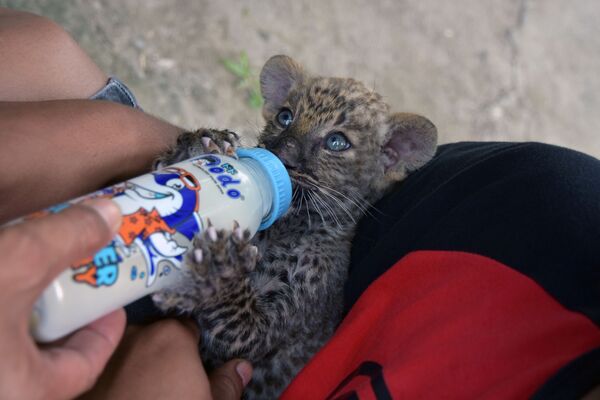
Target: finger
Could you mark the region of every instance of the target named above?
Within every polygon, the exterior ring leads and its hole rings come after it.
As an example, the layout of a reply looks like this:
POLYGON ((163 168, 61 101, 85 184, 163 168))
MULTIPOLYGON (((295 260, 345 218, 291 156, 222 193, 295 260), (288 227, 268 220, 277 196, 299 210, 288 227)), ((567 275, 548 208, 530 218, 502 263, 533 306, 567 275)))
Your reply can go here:
POLYGON ((196 339, 197 342, 199 342, 201 337, 200 332, 200 330, 197 323, 193 320, 188 318, 182 318, 178 320, 189 329, 193 334, 196 339))
MULTIPOLYGON (((95 199, 84 204, 72 206, 62 212, 37 219, 33 219, 11 227, 5 228, 0 234, 0 254, 7 255, 6 265, 15 268, 5 268, 3 272, 12 276, 11 280, 22 279, 30 285, 45 288, 56 275, 71 264, 91 255, 109 242, 116 233, 121 220, 119 207, 111 201, 104 199, 95 199)), ((37 297, 38 293, 32 293, 32 296, 37 297)))
POLYGON ((94 322, 78 331, 58 347, 42 351, 44 362, 41 367, 45 369, 43 376, 46 380, 45 384, 49 393, 56 394, 56 398, 72 398, 91 388, 104 368, 107 362, 123 335, 126 320, 124 310, 120 309, 94 322))
POLYGON ((248 361, 236 359, 228 362, 210 373, 209 378, 212 395, 213 399, 235 400, 239 400, 243 393, 244 388, 251 379, 252 373, 252 366, 248 361))

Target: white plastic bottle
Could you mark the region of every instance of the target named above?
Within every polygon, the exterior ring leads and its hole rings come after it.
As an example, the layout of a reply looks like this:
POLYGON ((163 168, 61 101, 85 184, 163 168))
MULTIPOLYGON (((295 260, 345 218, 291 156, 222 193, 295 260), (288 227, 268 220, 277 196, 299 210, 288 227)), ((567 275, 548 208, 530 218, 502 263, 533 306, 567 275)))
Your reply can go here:
POLYGON ((287 210, 291 201, 291 183, 285 167, 275 155, 261 148, 238 149, 239 160, 222 155, 208 154, 196 157, 51 208, 41 213, 57 212, 73 203, 92 197, 106 197, 117 203, 122 211, 123 219, 119 233, 109 244, 89 259, 82 260, 61 273, 43 293, 36 303, 31 320, 31 331, 35 339, 41 342, 53 341, 97 319, 146 295, 176 283, 180 276, 179 271, 184 266, 183 257, 190 247, 193 236, 206 228, 208 219, 218 229, 232 229, 234 219, 244 229, 249 229, 252 234, 269 226, 287 210))

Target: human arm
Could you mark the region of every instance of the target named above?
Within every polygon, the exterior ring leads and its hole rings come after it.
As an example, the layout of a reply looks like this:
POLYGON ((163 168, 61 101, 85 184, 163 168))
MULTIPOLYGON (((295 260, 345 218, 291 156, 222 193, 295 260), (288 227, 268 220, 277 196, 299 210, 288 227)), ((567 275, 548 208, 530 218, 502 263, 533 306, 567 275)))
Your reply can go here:
POLYGON ((57 100, 36 102, 0 102, 0 173, 0 191, 4 197, 0 211, 0 223, 15 217, 95 190, 112 182, 119 181, 143 173, 148 170, 154 157, 173 144, 181 129, 137 110, 110 102, 83 100, 57 100))

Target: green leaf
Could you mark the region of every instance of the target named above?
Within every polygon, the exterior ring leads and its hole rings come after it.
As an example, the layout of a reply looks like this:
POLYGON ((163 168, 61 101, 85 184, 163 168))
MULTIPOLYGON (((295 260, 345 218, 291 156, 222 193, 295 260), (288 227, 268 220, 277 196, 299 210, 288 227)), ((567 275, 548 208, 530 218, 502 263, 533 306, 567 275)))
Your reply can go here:
POLYGON ((224 67, 232 73, 233 73, 236 77, 244 79, 247 75, 247 68, 229 59, 225 59, 221 62, 223 62, 224 67))
POLYGON ((248 89, 249 87, 248 83, 246 79, 241 79, 237 82, 236 87, 239 91, 240 90, 248 89))
POLYGON ((263 100, 262 96, 259 91, 257 93, 256 89, 250 92, 249 103, 249 105, 253 108, 261 108, 263 104, 263 100))
POLYGON ((250 65, 248 54, 244 51, 242 51, 239 56, 239 60, 235 61, 231 59, 224 59, 221 61, 224 67, 239 79, 236 85, 237 90, 243 90, 247 97, 247 104, 252 108, 261 108, 263 104, 263 100, 258 79, 252 69, 250 65))
POLYGON ((240 59, 239 64, 243 67, 244 67, 247 72, 250 72, 249 65, 249 59, 247 54, 244 50, 240 55, 240 59))

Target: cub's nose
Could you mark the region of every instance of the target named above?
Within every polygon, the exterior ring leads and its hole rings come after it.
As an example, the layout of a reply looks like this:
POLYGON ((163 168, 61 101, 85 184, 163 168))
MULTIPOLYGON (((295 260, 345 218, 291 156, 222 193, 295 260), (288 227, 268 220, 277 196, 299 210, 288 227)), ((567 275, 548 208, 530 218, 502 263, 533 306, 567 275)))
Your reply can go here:
POLYGON ((271 146, 267 146, 267 149, 271 151, 278 156, 286 168, 291 169, 298 169, 300 166, 301 151, 299 142, 295 138, 291 137, 283 137, 276 142, 271 146))

